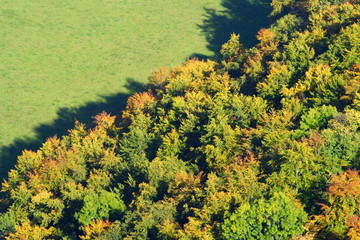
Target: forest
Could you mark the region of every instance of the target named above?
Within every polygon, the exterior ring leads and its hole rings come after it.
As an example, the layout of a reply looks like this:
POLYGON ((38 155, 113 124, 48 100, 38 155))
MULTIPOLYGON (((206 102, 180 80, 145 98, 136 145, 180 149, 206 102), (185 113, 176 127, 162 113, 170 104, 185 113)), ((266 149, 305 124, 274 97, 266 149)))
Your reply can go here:
POLYGON ((178 66, 160 68, 152 72, 143 91, 128 97, 126 109, 116 116, 104 112, 93 117, 95 126, 91 128, 80 122, 63 137, 51 137, 36 151, 24 150, 2 185, 0 205, 0 238, 9 240, 72 239, 182 239, 186 240, 237 239, 291 239, 298 240, 321 239, 360 239, 360 9, 360 0, 272 0, 271 25, 258 31, 256 47, 248 47, 241 43, 241 35, 234 33, 222 47, 216 58, 209 60, 190 59, 178 66))

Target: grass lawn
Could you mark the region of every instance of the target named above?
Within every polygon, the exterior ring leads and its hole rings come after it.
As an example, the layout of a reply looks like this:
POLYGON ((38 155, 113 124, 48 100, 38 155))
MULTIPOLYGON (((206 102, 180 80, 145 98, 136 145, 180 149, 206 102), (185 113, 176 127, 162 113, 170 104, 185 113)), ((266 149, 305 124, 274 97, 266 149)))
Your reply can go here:
POLYGON ((266 22, 266 14, 270 0, 112 0, 0 0, 0 172, 0 179, 12 166, 23 148, 38 148, 45 139, 56 134, 61 135, 74 126, 75 119, 89 122, 91 117, 104 109, 116 115, 125 104, 128 96, 138 86, 146 82, 150 72, 160 67, 179 64, 188 58, 195 55, 212 56, 228 38, 231 32, 237 32, 244 36, 245 43, 254 44, 256 31, 266 22))
POLYGON ((51 126, 58 117, 60 108, 75 108, 85 105, 89 102, 105 102, 107 96, 121 93, 125 96, 130 92, 125 85, 127 79, 143 84, 151 71, 159 67, 179 64, 194 53, 209 55, 214 54, 206 48, 207 42, 198 25, 202 23, 206 8, 221 9, 221 0, 215 0, 84 0, 64 0, 60 1, 50 0, 0 0, 0 116, 0 147, 11 145, 17 139, 28 138, 36 138, 36 130, 39 125, 47 124, 51 126))

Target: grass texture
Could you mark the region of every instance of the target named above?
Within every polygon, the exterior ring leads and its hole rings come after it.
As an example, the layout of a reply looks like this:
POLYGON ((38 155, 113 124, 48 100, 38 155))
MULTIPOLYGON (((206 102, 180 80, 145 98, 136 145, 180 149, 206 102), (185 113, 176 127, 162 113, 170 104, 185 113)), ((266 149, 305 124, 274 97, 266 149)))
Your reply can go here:
MULTIPOLYGON (((99 0, 32 0, 0 0, 0 147, 6 147, 22 139, 36 138, 39 126, 43 125, 52 126, 59 117, 59 109, 76 109, 91 102, 106 103, 107 97, 121 93, 124 99, 118 101, 125 101, 132 88, 129 84, 144 83, 151 71, 162 66, 168 66, 179 64, 194 54, 212 56, 213 52, 207 48, 207 39, 200 27, 206 15, 206 9, 221 9, 221 0, 99 0)), ((47 134, 42 133, 43 138, 47 134)))

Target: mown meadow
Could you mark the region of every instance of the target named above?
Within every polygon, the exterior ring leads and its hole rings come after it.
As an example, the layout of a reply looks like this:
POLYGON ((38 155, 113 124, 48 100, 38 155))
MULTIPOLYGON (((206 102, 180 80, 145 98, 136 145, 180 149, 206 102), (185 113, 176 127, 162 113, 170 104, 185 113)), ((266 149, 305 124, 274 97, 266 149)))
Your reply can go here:
POLYGON ((108 96, 120 93, 128 94, 129 90, 125 85, 127 80, 143 83, 151 71, 161 66, 179 64, 196 51, 205 55, 213 54, 206 48, 206 40, 197 25, 201 23, 205 6, 220 8, 220 0, 190 1, 114 1, 110 0, 58 1, 40 0, 36 1, 12 0, 2 0, 0 9, 1 63, 0 68, 1 102, 0 115, 3 116, 0 121, 0 144, 4 146, 23 136, 30 137, 34 136, 34 128, 40 124, 51 123, 57 116, 59 108, 71 108, 80 106, 90 101, 101 102, 108 96))
POLYGON ((37 149, 47 137, 64 134, 74 126, 74 121, 79 120, 86 123, 92 123, 91 117, 104 110, 117 115, 120 111, 119 106, 124 106, 130 93, 139 90, 151 72, 159 67, 176 65, 191 57, 207 58, 212 56, 228 38, 231 32, 244 32, 244 41, 249 45, 254 44, 255 34, 261 24, 266 25, 266 13, 259 18, 254 15, 254 9, 259 13, 268 12, 268 1, 256 1, 250 0, 237 3, 231 0, 172 1, 124 0, 117 1, 109 0, 104 1, 94 0, 62 1, 40 0, 35 1, 13 0, 1 0, 0 13, 0 103, 0 153, 1 175, 7 172, 23 149, 37 149))

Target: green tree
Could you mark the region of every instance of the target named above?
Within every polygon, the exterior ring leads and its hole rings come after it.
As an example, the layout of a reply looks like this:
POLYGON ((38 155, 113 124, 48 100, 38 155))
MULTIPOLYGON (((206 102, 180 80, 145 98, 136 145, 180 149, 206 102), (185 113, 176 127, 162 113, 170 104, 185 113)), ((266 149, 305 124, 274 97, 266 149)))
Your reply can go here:
POLYGON ((276 192, 268 199, 261 198, 250 203, 246 203, 241 206, 232 214, 226 218, 222 226, 222 235, 223 239, 269 239, 288 239, 294 236, 299 235, 304 231, 303 226, 307 219, 307 215, 303 208, 293 197, 281 192, 276 192))
POLYGON ((121 213, 125 210, 125 206, 118 191, 114 191, 110 192, 108 191, 103 190, 99 191, 90 191, 85 194, 83 201, 83 206, 79 212, 74 215, 81 225, 86 225, 90 224, 94 220, 102 220, 107 219, 113 214, 117 215, 121 213))

